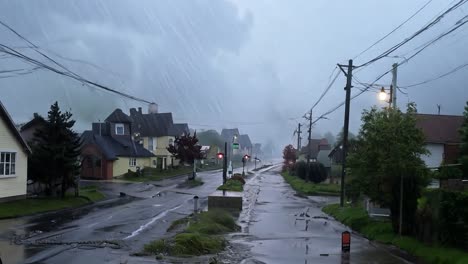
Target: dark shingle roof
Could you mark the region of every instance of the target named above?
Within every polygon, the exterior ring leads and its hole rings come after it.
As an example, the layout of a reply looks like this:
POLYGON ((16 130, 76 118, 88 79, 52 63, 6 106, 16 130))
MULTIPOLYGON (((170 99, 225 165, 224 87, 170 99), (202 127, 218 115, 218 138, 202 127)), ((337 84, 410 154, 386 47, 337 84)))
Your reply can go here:
POLYGON ((425 136, 425 143, 461 143, 461 140, 459 132, 464 120, 463 116, 440 115, 420 114, 416 114, 416 126, 422 130, 425 136))
POLYGON ((244 134, 246 135, 240 135, 239 139, 239 143, 243 149, 245 147, 249 148, 252 148, 252 144, 250 139, 248 135, 244 134))
POLYGON ((132 108, 130 111, 131 118, 133 122, 132 129, 133 127, 134 132, 140 133, 141 136, 146 137, 154 137, 167 136, 171 135, 173 124, 173 119, 171 113, 163 113, 143 114, 139 112, 132 108))
POLYGON ((180 136, 183 134, 187 134, 190 132, 189 129, 188 124, 184 123, 180 123, 178 124, 174 124, 170 127, 169 131, 169 135, 172 136, 180 136))
POLYGON ((115 123, 132 123, 132 119, 127 115, 120 109, 115 109, 105 120, 106 122, 115 123))
MULTIPOLYGON (((311 139, 311 158, 317 158, 319 150, 329 150, 332 148, 331 147, 328 143, 328 141, 324 138, 322 139, 311 139)), ((301 154, 308 154, 308 145, 307 145, 301 149, 301 154)))
POLYGON ((1 118, 5 121, 6 125, 10 131, 23 148, 26 153, 29 154, 31 153, 31 150, 28 145, 25 141, 16 127, 12 119, 4 106, 0 100, 0 114, 1 118))
POLYGON ((94 144, 98 146, 103 153, 106 158, 110 160, 114 160, 120 157, 152 157, 154 156, 151 152, 147 150, 141 145, 132 140, 129 136, 120 136, 116 138, 110 136, 104 135, 95 134, 91 131, 85 131, 81 137, 83 144, 94 144))

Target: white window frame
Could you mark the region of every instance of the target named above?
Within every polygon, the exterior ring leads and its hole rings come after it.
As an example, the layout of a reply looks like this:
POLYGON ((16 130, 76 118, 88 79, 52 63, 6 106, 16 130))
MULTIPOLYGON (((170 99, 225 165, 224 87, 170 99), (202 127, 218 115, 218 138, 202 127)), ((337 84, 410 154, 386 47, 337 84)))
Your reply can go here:
POLYGON ((157 148, 157 137, 153 137, 153 145, 155 151, 157 148))
POLYGON ((153 138, 154 139, 153 137, 149 137, 148 140, 148 148, 150 151, 154 151, 154 142, 153 138))
POLYGON ((125 125, 121 123, 117 123, 116 125, 115 123, 115 134, 118 135, 125 135, 125 125), (118 133, 119 129, 120 127, 122 130, 122 134, 118 133))
POLYGON ((0 179, 3 178, 8 178, 17 177, 16 172, 17 172, 18 156, 18 152, 14 150, 7 150, 4 149, 0 150, 0 179), (7 166, 5 165, 8 165, 9 174, 6 174, 6 170, 7 166), (9 161, 7 162, 6 163, 7 157, 6 155, 9 155, 9 161), (14 160, 12 160, 11 155, 14 154, 14 160), (11 171, 12 167, 14 172, 12 174, 11 171), (3 155, 3 161, 1 158, 3 155))
POLYGON ((174 143, 175 139, 171 137, 170 137, 168 141, 168 145, 174 145, 174 143))
POLYGON ((129 167, 136 167, 137 165, 137 159, 135 158, 129 158, 129 167))

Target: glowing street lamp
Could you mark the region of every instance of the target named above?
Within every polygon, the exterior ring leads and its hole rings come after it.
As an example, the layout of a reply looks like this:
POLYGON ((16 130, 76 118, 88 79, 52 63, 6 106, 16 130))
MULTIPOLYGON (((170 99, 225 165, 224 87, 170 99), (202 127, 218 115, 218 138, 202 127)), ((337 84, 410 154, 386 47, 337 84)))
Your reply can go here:
POLYGON ((379 100, 382 101, 386 101, 387 99, 387 93, 385 91, 384 87, 382 87, 380 92, 379 95, 379 100))

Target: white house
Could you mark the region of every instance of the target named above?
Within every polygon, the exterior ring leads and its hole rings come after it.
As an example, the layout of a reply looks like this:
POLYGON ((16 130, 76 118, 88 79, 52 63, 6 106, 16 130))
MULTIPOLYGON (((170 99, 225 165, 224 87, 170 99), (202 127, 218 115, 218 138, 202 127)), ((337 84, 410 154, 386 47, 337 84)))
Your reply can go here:
POLYGON ((431 153, 422 157, 428 168, 438 168, 442 163, 449 164, 457 163, 459 155, 459 148, 461 141, 459 130, 463 123, 463 116, 444 115, 416 114, 416 126, 421 129, 424 134, 426 147, 431 153))
POLYGON ((10 116, 1 102, 0 103, 0 202, 5 201, 23 198, 26 197, 27 191, 27 158, 31 151, 27 144, 20 134, 10 116))

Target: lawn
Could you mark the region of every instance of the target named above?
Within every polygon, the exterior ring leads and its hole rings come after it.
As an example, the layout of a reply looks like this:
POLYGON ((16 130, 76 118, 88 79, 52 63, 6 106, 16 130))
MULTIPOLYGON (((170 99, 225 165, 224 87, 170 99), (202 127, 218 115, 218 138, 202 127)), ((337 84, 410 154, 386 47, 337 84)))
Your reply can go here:
POLYGON ((286 172, 282 172, 281 174, 287 183, 291 185, 291 187, 299 193, 306 195, 325 195, 336 196, 340 194, 340 185, 336 184, 328 184, 322 183, 316 184, 311 182, 307 182, 298 177, 290 175, 286 172))
POLYGON ((149 243, 144 246, 144 253, 154 255, 187 256, 197 256, 207 254, 215 254, 220 252, 226 247, 226 241, 221 235, 230 232, 237 231, 240 229, 236 224, 232 215, 227 212, 220 210, 212 210, 207 212, 203 212, 195 216, 191 216, 186 218, 175 221, 168 230, 173 230, 180 226, 185 226, 184 232, 178 234, 173 238, 157 240, 149 243))
POLYGON ((0 203, 0 218, 11 218, 58 210, 77 207, 92 203, 103 199, 104 195, 97 190, 95 186, 88 186, 80 189, 80 197, 75 197, 71 194, 67 195, 64 199, 54 197, 48 198, 49 197, 39 198, 31 198, 8 202, 0 203))
POLYGON ((462 251, 457 249, 447 248, 436 246, 428 246, 411 237, 403 236, 401 237, 393 233, 390 221, 382 221, 370 219, 363 207, 351 207, 349 206, 342 208, 337 204, 333 204, 323 208, 324 212, 334 217, 334 218, 355 230, 361 233, 369 239, 378 241, 387 244, 391 244, 396 246, 421 259, 426 263, 433 264, 444 264, 448 263, 459 264, 468 263, 468 253, 462 251))
POLYGON ((193 169, 194 168, 190 167, 170 168, 166 170, 162 170, 154 168, 149 168, 147 167, 143 169, 143 175, 139 176, 135 173, 127 174, 123 177, 124 180, 136 182, 157 181, 158 181, 178 176, 187 174, 192 173, 193 169))

